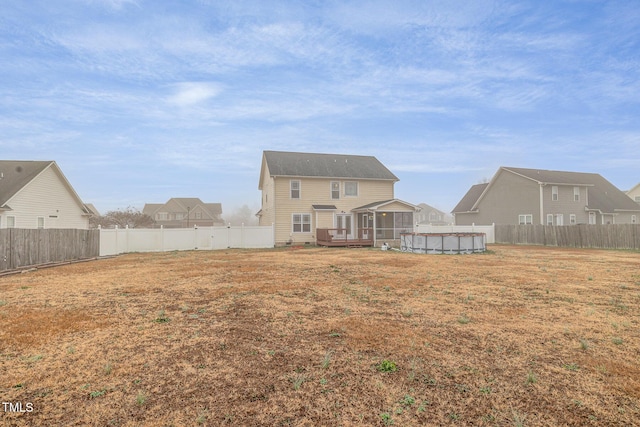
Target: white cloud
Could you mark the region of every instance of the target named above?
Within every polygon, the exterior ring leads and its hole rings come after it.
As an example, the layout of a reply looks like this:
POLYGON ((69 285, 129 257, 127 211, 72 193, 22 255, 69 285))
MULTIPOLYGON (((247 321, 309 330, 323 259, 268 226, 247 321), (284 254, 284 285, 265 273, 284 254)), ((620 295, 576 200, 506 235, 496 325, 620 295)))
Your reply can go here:
POLYGON ((209 82, 182 82, 174 85, 174 93, 166 100, 171 104, 181 107, 188 107, 208 101, 208 100, 217 96, 222 92, 221 84, 209 82))

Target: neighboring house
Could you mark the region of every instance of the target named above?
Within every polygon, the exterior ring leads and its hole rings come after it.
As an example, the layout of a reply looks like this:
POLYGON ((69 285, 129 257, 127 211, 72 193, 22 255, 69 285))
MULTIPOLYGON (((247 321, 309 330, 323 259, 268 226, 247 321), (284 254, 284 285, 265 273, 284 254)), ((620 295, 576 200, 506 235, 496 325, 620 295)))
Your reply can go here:
POLYGON ((640 204, 640 183, 638 183, 638 184, 628 191, 626 193, 629 197, 637 203, 640 204))
POLYGON ((394 185, 399 179, 373 156, 264 151, 258 187, 262 192, 262 209, 257 213, 260 225, 275 225, 275 245, 314 243, 331 245, 339 240, 360 241, 364 244, 380 244, 397 239, 402 231, 413 231, 416 206, 394 198, 394 185))
POLYGON ((53 161, 0 161, 0 228, 13 228, 34 229, 41 228, 88 229, 90 212, 66 178, 57 164, 53 161))
POLYGON ((429 205, 425 203, 421 203, 417 205, 420 210, 416 215, 416 223, 424 225, 430 224, 431 225, 447 225, 452 224, 453 220, 452 216, 429 205))
POLYGON ((580 224, 608 224, 637 223, 640 216, 640 207, 622 192, 599 174, 504 167, 501 167, 489 182, 472 186, 453 211, 456 225, 521 224, 567 225, 580 224))
POLYGON ((196 226, 217 226, 224 225, 224 221, 221 218, 222 208, 220 203, 204 203, 198 198, 172 198, 163 204, 144 204, 143 213, 148 215, 156 221, 155 227, 174 228, 188 228, 196 226))

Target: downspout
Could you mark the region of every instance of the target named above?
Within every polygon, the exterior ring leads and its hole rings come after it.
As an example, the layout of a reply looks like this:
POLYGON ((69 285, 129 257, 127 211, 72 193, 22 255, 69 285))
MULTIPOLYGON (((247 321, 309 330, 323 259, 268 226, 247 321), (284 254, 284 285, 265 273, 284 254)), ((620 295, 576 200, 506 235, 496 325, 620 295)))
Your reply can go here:
POLYGON ((543 190, 544 184, 542 183, 540 183, 540 196, 539 194, 540 200, 540 224, 543 225, 544 225, 544 194, 543 190))

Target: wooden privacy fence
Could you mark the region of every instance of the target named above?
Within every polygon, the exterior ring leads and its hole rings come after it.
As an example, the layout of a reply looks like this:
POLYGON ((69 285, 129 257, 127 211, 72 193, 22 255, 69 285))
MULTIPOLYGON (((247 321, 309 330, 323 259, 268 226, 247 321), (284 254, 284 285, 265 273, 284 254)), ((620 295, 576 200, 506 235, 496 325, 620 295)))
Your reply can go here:
POLYGON ((95 258, 99 256, 100 238, 99 230, 63 229, 0 229, 0 271, 17 269, 19 268, 74 260, 95 258))
POLYGON ((640 224, 618 224, 596 225, 581 224, 566 226, 528 225, 495 225, 496 243, 521 244, 586 248, 619 249, 640 249, 640 224))

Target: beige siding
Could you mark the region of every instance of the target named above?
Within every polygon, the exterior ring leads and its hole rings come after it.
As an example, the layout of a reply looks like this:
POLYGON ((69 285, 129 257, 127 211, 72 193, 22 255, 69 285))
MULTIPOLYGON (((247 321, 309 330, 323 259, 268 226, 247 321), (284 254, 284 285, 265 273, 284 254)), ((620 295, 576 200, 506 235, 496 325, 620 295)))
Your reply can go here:
POLYGON ((262 213, 259 219, 259 225, 263 226, 267 225, 271 225, 275 223, 275 202, 274 179, 268 174, 268 169, 262 178, 262 203, 261 207, 262 213))
POLYGON ((627 193, 626 194, 633 200, 640 204, 640 184, 639 184, 627 193))
POLYGON ((405 204, 397 202, 394 202, 383 206, 378 209, 379 212, 385 212, 385 211, 389 212, 393 211, 394 212, 414 212, 415 210, 405 204))
POLYGON ((38 217, 44 218, 44 228, 88 229, 89 225, 88 217, 83 215, 83 211, 77 200, 65 185, 62 179, 51 165, 6 203, 13 209, 3 215, 3 223, 6 227, 6 215, 15 216, 15 227, 31 229, 38 228, 38 217))
MULTIPOLYGON (((332 179, 297 178, 279 177, 272 180, 274 198, 276 202, 274 219, 276 244, 281 244, 287 242, 298 243, 315 242, 315 229, 319 227, 326 228, 334 227, 334 212, 315 212, 311 206, 315 204, 328 205, 336 205, 337 211, 348 213, 353 209, 374 202, 393 199, 393 181, 358 180, 358 197, 344 196, 344 180, 332 179), (311 233, 294 233, 292 227, 292 214, 311 214, 311 233), (290 199, 290 183, 291 179, 298 179, 300 183, 300 199, 290 199), (339 181, 341 184, 340 199, 331 199, 331 181, 339 181)), ((265 193, 267 193, 266 178, 263 182, 263 219, 266 215, 265 193)), ((261 225, 267 225, 266 222, 261 221, 261 225)), ((354 215, 354 225, 356 220, 354 215)))

